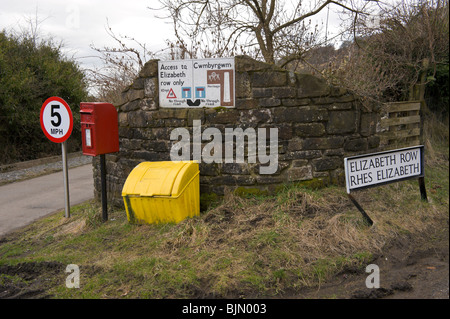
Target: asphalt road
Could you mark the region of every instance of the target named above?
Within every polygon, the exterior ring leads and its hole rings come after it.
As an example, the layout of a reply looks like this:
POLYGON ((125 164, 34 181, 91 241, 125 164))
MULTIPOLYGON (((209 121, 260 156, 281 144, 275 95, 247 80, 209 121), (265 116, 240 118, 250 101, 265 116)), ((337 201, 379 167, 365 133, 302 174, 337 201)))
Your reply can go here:
MULTIPOLYGON (((16 229, 27 225, 40 218, 55 212, 63 210, 65 206, 64 199, 64 188, 63 171, 22 181, 0 186, 0 237, 5 234, 16 229)), ((71 206, 84 202, 94 197, 94 191, 92 165, 90 164, 69 169, 69 197, 71 206)))

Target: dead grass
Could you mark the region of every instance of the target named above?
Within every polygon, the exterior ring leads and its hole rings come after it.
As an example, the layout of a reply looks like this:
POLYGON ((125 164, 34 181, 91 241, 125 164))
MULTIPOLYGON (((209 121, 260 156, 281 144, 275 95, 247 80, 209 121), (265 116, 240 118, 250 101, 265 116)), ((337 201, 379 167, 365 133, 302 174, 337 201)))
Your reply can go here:
POLYGON ((426 159, 426 163, 430 166, 437 165, 441 166, 446 164, 444 163, 449 161, 449 120, 448 115, 444 118, 439 118, 434 114, 427 114, 427 115, 424 121, 423 138, 427 154, 426 159))
POLYGON ((174 298, 273 297, 294 296, 305 287, 318 286, 338 273, 347 271, 360 272, 387 246, 400 238, 419 241, 423 238, 430 238, 448 223, 449 192, 448 171, 448 146, 433 144, 433 154, 427 146, 426 182, 429 202, 422 202, 417 181, 396 183, 357 192, 353 195, 375 222, 371 228, 366 225, 359 212, 348 199, 344 187, 332 187, 316 190, 287 185, 277 196, 260 196, 240 197, 228 191, 221 203, 198 217, 186 220, 178 224, 152 225, 129 225, 124 211, 120 209, 111 213, 108 223, 102 223, 99 218, 101 209, 98 204, 88 203, 73 210, 71 220, 66 220, 61 213, 42 220, 12 235, 0 244, 0 264, 14 264, 37 261, 55 261, 64 264, 74 263, 81 266, 82 282, 80 290, 66 289, 63 283, 51 288, 51 294, 57 298, 174 298))
MULTIPOLYGON (((76 297, 113 298, 165 298, 278 297, 294 295, 303 288, 319 285, 337 273, 348 270, 360 271, 388 245, 400 237, 412 237, 419 241, 421 236, 428 236, 448 219, 448 200, 430 192, 431 203, 421 202, 417 182, 411 181, 388 185, 356 193, 356 198, 375 222, 372 227, 366 226, 360 214, 348 199, 343 188, 333 187, 313 191, 305 188, 287 187, 278 196, 243 198, 228 192, 220 205, 196 218, 188 219, 178 224, 156 225, 129 225, 123 210, 113 211, 109 223, 96 223, 92 211, 102 211, 97 204, 89 204, 74 213, 71 221, 53 215, 50 221, 42 220, 0 247, 1 263, 15 263, 37 260, 48 260, 94 267, 98 271, 84 275, 82 289, 68 291, 62 284, 51 291, 54 295, 61 298, 76 297)), ((439 180, 430 180, 431 185, 439 185, 439 180)), ((448 183, 440 188, 448 189, 448 183)))

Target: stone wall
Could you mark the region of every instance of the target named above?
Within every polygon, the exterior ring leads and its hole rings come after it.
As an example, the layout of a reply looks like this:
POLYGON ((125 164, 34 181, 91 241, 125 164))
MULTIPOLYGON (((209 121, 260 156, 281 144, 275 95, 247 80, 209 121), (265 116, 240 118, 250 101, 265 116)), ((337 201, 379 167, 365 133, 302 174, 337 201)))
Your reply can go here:
MULTIPOLYGON (((117 103, 119 123, 120 152, 106 155, 108 195, 115 204, 122 205, 121 191, 126 178, 134 167, 142 161, 157 161, 170 160, 170 150, 175 141, 170 140, 170 131, 181 126, 192 132, 193 120, 201 120, 202 128, 215 127, 224 133, 225 128, 278 128, 278 168, 274 174, 260 174, 260 163, 200 163, 201 195, 214 194, 223 194, 226 187, 233 188, 240 192, 257 192, 272 193, 285 183, 294 182, 328 184, 340 184, 344 182, 343 158, 356 154, 378 151, 380 141, 375 131, 380 115, 374 110, 367 110, 354 95, 342 89, 328 85, 323 79, 307 74, 298 74, 250 59, 244 56, 235 57, 236 108, 189 108, 176 109, 158 108, 158 69, 157 59, 147 62, 132 85, 123 92, 121 101, 117 103)), ((100 183, 98 158, 94 158, 94 169, 96 197, 100 198, 100 183)))

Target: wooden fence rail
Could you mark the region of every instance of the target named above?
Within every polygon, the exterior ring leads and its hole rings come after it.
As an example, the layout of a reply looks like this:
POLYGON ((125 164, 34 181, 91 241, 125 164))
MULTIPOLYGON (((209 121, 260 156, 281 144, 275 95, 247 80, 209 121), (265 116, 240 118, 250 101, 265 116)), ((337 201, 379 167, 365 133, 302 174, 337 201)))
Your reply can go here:
POLYGON ((382 131, 380 134, 381 143, 386 149, 419 145, 421 141, 421 118, 420 114, 421 106, 421 101, 409 101, 407 102, 399 102, 389 103, 386 108, 386 114, 381 120, 380 124, 382 131))

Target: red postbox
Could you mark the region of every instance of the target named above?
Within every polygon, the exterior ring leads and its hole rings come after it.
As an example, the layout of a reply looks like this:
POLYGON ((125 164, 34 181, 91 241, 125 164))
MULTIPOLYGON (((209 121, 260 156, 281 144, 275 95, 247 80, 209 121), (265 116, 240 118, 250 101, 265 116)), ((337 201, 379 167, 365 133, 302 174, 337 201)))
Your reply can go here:
POLYGON ((111 103, 97 102, 82 102, 80 105, 80 113, 82 140, 82 150, 84 155, 96 156, 103 154, 118 152, 119 150, 118 123, 118 116, 116 108, 111 103))

